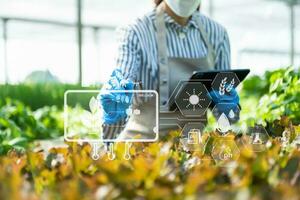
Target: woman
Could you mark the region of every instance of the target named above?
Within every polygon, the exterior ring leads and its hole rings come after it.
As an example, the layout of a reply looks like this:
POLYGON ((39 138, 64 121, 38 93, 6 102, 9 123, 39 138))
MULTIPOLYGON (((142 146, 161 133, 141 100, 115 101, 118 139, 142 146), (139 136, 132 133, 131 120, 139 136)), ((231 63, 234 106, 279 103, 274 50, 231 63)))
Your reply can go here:
MULTIPOLYGON (((147 134, 147 129, 143 130, 135 128, 142 124, 144 127, 149 125, 143 123, 146 119, 140 120, 133 117, 128 123, 128 116, 125 111, 132 103, 116 101, 116 97, 113 93, 109 94, 106 92, 110 90, 130 90, 134 88, 134 83, 139 82, 143 89, 152 90, 158 90, 160 98, 160 112, 170 110, 169 100, 171 91, 170 88, 174 88, 174 84, 187 79, 191 76, 194 71, 218 69, 216 70, 224 70, 230 68, 230 46, 228 36, 226 30, 220 25, 199 12, 201 0, 155 0, 156 8, 151 12, 140 18, 123 30, 123 36, 120 42, 119 50, 117 60, 117 68, 113 73, 108 83, 105 87, 107 91, 98 96, 104 110, 105 138, 114 138, 123 131, 124 127, 131 127, 129 132, 138 132, 143 134, 147 134)), ((143 106, 145 112, 150 113, 151 109, 143 106)), ((238 105, 238 98, 233 102, 238 105)), ((223 102, 218 99, 218 103, 223 102)))

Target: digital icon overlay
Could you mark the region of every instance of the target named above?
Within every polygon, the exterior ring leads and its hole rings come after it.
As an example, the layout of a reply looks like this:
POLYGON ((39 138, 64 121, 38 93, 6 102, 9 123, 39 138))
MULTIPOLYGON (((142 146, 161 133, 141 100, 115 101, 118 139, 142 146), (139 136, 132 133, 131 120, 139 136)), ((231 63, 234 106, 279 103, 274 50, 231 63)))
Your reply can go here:
MULTIPOLYGON (((130 150, 133 142, 141 143, 156 142, 159 136, 158 119, 159 121, 158 95, 156 91, 138 90, 123 90, 109 91, 110 93, 114 93, 116 97, 116 105, 119 102, 125 102, 129 103, 131 100, 127 97, 130 95, 117 95, 123 93, 130 94, 139 98, 152 99, 154 103, 151 104, 152 108, 151 116, 147 113, 143 112, 140 108, 134 105, 134 104, 124 111, 129 119, 133 116, 143 118, 146 113, 147 117, 152 120, 151 123, 147 123, 151 126, 149 133, 146 138, 137 134, 126 138, 119 137, 126 129, 122 123, 110 125, 103 124, 104 111, 101 109, 101 105, 97 98, 100 90, 70 90, 65 93, 64 106, 64 139, 68 142, 76 142, 80 143, 85 142, 90 143, 92 148, 91 157, 96 160, 103 156, 105 152, 110 160, 114 160, 116 158, 115 149, 115 143, 125 143, 125 153, 123 158, 127 160, 131 159, 130 150), (117 130, 121 130, 121 133, 116 134, 112 138, 106 131, 106 129, 117 130), (77 106, 83 108, 78 111, 77 106)), ((109 109, 111 113, 116 113, 120 112, 118 105, 109 109)))
POLYGON ((189 82, 182 85, 175 99, 175 101, 182 115, 187 116, 201 116, 205 114, 211 102, 211 98, 205 86, 200 82, 189 82))
MULTIPOLYGON (((232 90, 237 87, 240 83, 240 81, 235 73, 229 72, 222 72, 218 74, 217 75, 215 78, 212 83, 212 91, 217 94, 214 95, 222 97, 229 99, 227 98, 231 98, 234 99, 236 96, 231 95, 232 90)), ((237 95, 236 93, 235 95, 237 95)))
POLYGON ((202 133, 204 129, 205 126, 203 124, 199 123, 187 123, 183 128, 181 132, 181 143, 183 146, 185 150, 193 152, 197 151, 199 152, 203 151, 205 144, 206 141, 202 133))
POLYGON ((250 136, 248 140, 243 143, 247 143, 244 145, 249 145, 254 152, 261 152, 266 150, 266 145, 269 140, 270 136, 269 137, 268 133, 265 128, 261 125, 255 125, 255 126, 248 128, 247 133, 250 136))
POLYGON ((215 142, 214 140, 212 152, 211 154, 214 160, 218 165, 226 167, 228 166, 230 167, 231 160, 232 161, 234 161, 238 159, 240 155, 240 153, 239 149, 234 140, 234 139, 223 137, 218 137, 215 142))

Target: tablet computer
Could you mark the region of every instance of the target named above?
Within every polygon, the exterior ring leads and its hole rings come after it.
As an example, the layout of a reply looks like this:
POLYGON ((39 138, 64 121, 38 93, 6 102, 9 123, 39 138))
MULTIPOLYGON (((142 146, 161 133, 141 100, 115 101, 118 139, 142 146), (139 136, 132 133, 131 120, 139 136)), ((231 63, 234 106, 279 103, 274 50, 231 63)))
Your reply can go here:
POLYGON ((203 79, 208 80, 209 78, 212 82, 214 80, 219 73, 235 73, 235 74, 241 83, 244 80, 250 72, 250 69, 233 69, 229 70, 219 70, 201 71, 197 71, 192 75, 191 80, 199 80, 203 79))
POLYGON ((250 73, 250 69, 234 69, 232 70, 220 70, 202 71, 197 71, 191 76, 190 81, 199 81, 204 83, 208 90, 210 90, 213 82, 219 73, 234 73, 237 77, 239 81, 238 84, 242 82, 248 75, 250 73), (204 81, 201 81, 202 80, 204 81))

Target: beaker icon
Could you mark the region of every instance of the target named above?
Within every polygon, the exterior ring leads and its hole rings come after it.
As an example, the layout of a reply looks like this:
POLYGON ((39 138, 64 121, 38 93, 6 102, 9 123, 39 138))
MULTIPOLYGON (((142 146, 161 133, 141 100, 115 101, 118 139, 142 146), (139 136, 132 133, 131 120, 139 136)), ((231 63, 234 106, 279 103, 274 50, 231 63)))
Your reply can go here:
POLYGON ((263 143, 260 137, 260 133, 255 133, 254 136, 252 144, 260 145, 263 144, 263 143))

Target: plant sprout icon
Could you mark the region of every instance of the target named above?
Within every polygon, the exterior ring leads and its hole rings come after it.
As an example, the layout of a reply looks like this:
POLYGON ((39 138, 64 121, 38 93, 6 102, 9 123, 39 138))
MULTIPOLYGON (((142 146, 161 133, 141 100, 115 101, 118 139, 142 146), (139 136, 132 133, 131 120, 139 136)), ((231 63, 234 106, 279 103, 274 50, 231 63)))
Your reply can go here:
POLYGON ((193 107, 193 111, 195 111, 197 106, 200 108, 203 108, 201 104, 200 106, 200 101, 205 101, 205 99, 204 98, 200 98, 200 96, 204 93, 202 92, 201 92, 197 94, 196 95, 196 91, 197 90, 193 89, 193 94, 190 94, 187 90, 186 93, 187 94, 189 98, 183 99, 183 101, 187 101, 189 102, 187 106, 186 105, 187 110, 191 105, 193 107))
POLYGON ((235 84, 235 79, 233 78, 228 86, 227 81, 228 78, 226 76, 221 82, 219 88, 219 93, 221 96, 225 95, 225 92, 230 93, 233 88, 235 84))
POLYGON ((92 97, 89 102, 89 104, 90 112, 86 112, 87 115, 85 120, 82 121, 84 121, 84 125, 90 128, 96 129, 100 129, 102 126, 101 110, 99 104, 99 103, 95 97, 92 97))
POLYGON ((81 114, 81 122, 82 124, 89 133, 87 134, 91 134, 100 133, 102 132, 102 111, 101 111, 99 103, 95 97, 92 97, 89 102, 89 107, 90 111, 86 110, 84 112, 82 116, 81 114))

